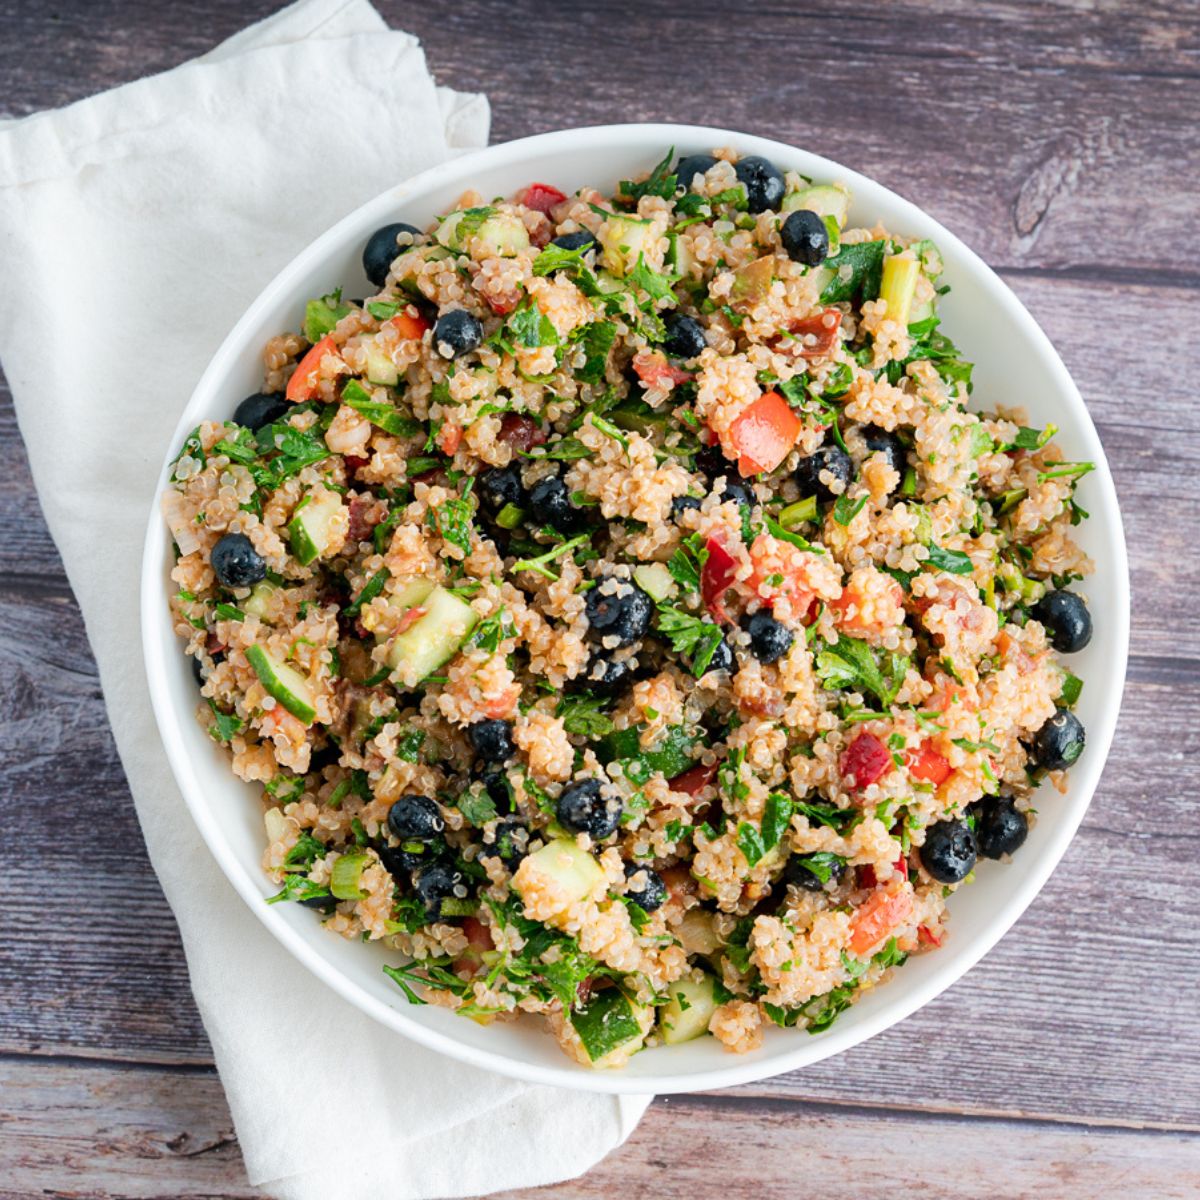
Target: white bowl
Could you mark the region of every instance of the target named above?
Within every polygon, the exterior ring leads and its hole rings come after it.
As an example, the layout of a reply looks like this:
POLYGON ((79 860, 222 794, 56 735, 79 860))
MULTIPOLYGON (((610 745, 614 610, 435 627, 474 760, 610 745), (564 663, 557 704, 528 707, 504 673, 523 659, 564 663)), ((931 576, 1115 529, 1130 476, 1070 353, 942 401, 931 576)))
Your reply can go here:
POLYGON ((773 141, 716 128, 634 124, 558 131, 492 147, 436 167, 366 203, 308 246, 270 283, 230 333, 201 378, 164 453, 162 487, 183 437, 203 418, 230 417, 237 402, 261 386, 260 348, 272 334, 299 327, 306 300, 341 285, 353 296, 368 288, 360 264, 361 247, 373 229, 399 218, 423 227, 470 186, 487 197, 510 195, 527 182, 544 181, 569 193, 586 183, 605 191, 651 167, 671 145, 681 154, 733 145, 741 154, 759 154, 819 181, 845 181, 853 191, 851 225, 883 223, 895 232, 935 239, 945 259, 944 328, 976 365, 975 400, 983 407, 1000 403, 1025 405, 1035 426, 1056 423, 1065 458, 1098 464, 1079 486, 1079 498, 1092 517, 1076 533, 1097 567, 1085 587, 1096 627, 1092 644, 1071 659, 1071 669, 1087 682, 1077 709, 1089 738, 1064 798, 1049 790, 1039 801, 1040 819, 1012 864, 986 863, 950 903, 951 935, 943 949, 912 959, 887 985, 867 994, 823 1034, 768 1028, 761 1048, 747 1055, 731 1056, 713 1037, 644 1051, 619 1073, 589 1071, 570 1062, 534 1021, 482 1027, 437 1006, 412 1007, 380 968, 393 957, 379 948, 343 940, 323 931, 311 911, 297 905, 266 905, 263 898, 276 890, 260 869, 264 832, 257 789, 234 778, 226 758, 195 720, 196 684, 168 616, 170 541, 156 507, 148 526, 141 592, 144 650, 152 702, 174 774, 201 832, 231 883, 272 933, 305 965, 353 1004, 402 1035, 459 1059, 529 1081, 604 1092, 677 1092, 733 1085, 803 1067, 852 1046, 900 1021, 950 986, 988 951, 1026 909, 1063 855, 1097 786, 1115 727, 1126 666, 1129 624, 1128 571, 1121 519, 1105 455, 1083 400, 1046 336, 1006 285, 952 233, 888 189, 825 158, 773 141))

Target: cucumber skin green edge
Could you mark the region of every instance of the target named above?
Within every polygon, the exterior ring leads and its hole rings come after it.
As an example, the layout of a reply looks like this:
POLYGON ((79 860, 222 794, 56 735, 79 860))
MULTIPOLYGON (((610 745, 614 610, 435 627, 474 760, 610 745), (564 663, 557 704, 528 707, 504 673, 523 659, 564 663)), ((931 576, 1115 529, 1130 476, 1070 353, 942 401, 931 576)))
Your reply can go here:
POLYGON ((275 665, 261 646, 253 645, 245 651, 247 660, 270 695, 274 698, 291 714, 307 724, 311 724, 315 720, 316 714, 315 708, 296 698, 284 687, 275 674, 275 665))

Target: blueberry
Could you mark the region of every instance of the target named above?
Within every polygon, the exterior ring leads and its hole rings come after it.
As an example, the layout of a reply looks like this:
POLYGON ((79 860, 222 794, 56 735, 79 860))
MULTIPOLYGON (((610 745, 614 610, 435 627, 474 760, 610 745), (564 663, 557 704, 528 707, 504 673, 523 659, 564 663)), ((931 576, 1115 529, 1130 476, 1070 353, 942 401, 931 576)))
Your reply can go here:
POLYGON ((794 639, 791 631, 765 611, 758 611, 748 618, 745 628, 749 634, 752 652, 759 661, 769 664, 775 662, 787 654, 791 647, 794 639))
POLYGON ((826 482, 820 478, 822 472, 827 472, 845 485, 849 484, 853 471, 851 459, 839 446, 830 445, 821 447, 811 455, 800 460, 793 476, 803 496, 815 496, 821 501, 827 502, 833 499, 833 493, 826 482))
POLYGON ((623 693, 631 686, 634 678, 634 672, 628 660, 609 657, 605 655, 593 655, 582 678, 583 685, 597 695, 609 697, 614 697, 623 693))
POLYGON ((389 831, 400 841, 427 841, 442 833, 445 828, 445 821, 435 801, 426 796, 409 794, 400 796, 392 805, 388 813, 387 822, 389 831))
POLYGON ((678 186, 685 190, 690 190, 695 176, 704 174, 715 165, 718 160, 710 154, 692 154, 679 159, 674 170, 678 186))
POLYGON ((478 479, 476 492, 483 506, 493 513, 497 513, 508 504, 523 508, 527 501, 527 496, 521 477, 520 469, 515 463, 504 467, 492 467, 482 473, 478 479))
POLYGON ((860 431, 865 446, 871 454, 882 453, 888 466, 902 476, 907 468, 906 448, 896 435, 873 425, 865 425, 860 431))
POLYGON ((452 865, 444 862, 434 862, 415 873, 413 879, 414 890, 426 909, 427 916, 432 920, 440 916, 444 901, 452 897, 466 898, 466 879, 462 872, 452 865))
POLYGON ((392 846, 382 839, 375 846, 376 851, 386 870, 397 880, 406 880, 411 872, 436 860, 439 855, 445 851, 445 846, 440 840, 417 844, 410 841, 406 845, 392 846))
POLYGON ((662 344, 667 354, 680 359, 689 360, 698 357, 707 347, 704 329, 700 322, 691 316, 672 311, 665 314, 663 319, 666 332, 666 336, 662 344))
POLYGON ((730 461, 725 455, 719 443, 715 442, 701 447, 695 456, 696 470, 711 479, 727 473, 730 468, 730 461))
POLYGON ((511 870, 527 855, 527 846, 530 835, 529 830, 518 821, 506 820, 496 823, 491 830, 485 831, 479 853, 481 859, 498 857, 511 870))
POLYGON ((512 726, 510 722, 500 719, 486 719, 476 722, 467 728, 468 737, 475 751, 485 763, 503 763, 515 755, 516 749, 512 736, 512 726))
POLYGON ((740 506, 744 505, 752 508, 758 503, 757 498, 749 484, 728 476, 721 493, 722 502, 733 500, 740 506))
POLYGON ((604 579, 586 593, 585 609, 590 628, 600 639, 617 638, 616 646, 627 646, 644 636, 648 629, 654 610, 654 604, 650 596, 635 584, 615 579, 604 579))
POLYGON ((243 399, 234 411, 233 421, 240 426, 256 431, 280 419, 289 409, 283 393, 256 393, 243 399))
POLYGON ((227 588, 240 588, 249 587, 265 578, 267 572, 266 563, 254 548, 249 538, 242 533, 228 533, 219 539, 213 547, 210 556, 210 563, 220 584, 227 588))
POLYGON ((977 857, 977 846, 974 834, 964 822, 957 820, 943 820, 928 827, 924 844, 920 849, 920 858, 924 867, 934 879, 942 883, 951 884, 961 882, 974 868, 977 857))
POLYGON ((204 682, 203 667, 201 660, 199 656, 190 656, 190 663, 193 676, 197 686, 202 686, 204 682))
POLYGON ((788 215, 781 228, 781 242, 790 259, 811 266, 819 266, 829 253, 829 234, 823 218, 816 213, 808 210, 797 210, 788 215))
POLYGON ((705 671, 727 671, 734 673, 737 669, 737 659, 723 635, 716 645, 705 671))
POLYGON ((1047 592, 1030 610, 1032 616, 1044 626, 1054 648, 1061 653, 1071 653, 1082 649, 1088 645, 1092 636, 1092 622, 1089 611, 1083 599, 1075 593, 1063 590, 1047 592))
POLYGON ((1048 770, 1063 770, 1069 767, 1080 757, 1085 745, 1085 731, 1083 725, 1074 714, 1064 708, 1057 708, 1054 715, 1040 728, 1034 738, 1033 755, 1036 764, 1048 770))
POLYGON ((503 770, 494 770, 485 770, 481 777, 487 796, 496 807, 497 814, 503 817, 508 816, 512 810, 512 791, 509 785, 509 776, 504 774, 503 770))
POLYGON ((586 833, 594 840, 599 841, 611 835, 618 827, 622 809, 620 801, 616 799, 609 801, 602 796, 600 782, 595 779, 588 779, 570 785, 563 792, 558 801, 556 813, 558 821, 564 828, 573 833, 586 833))
MULTIPOLYGON (((824 890, 824 884, 817 874, 806 865, 803 857, 794 855, 788 859, 782 877, 783 882, 811 892, 820 892, 824 890)), ((837 858, 829 861, 830 880, 835 883, 840 882, 845 870, 845 863, 837 858)))
POLYGON ((588 250, 596 247, 597 242, 594 234, 587 230, 581 230, 561 235, 553 239, 550 244, 569 251, 588 250))
POLYGON ((559 476, 550 476, 539 481, 529 491, 529 508, 537 525, 545 525, 563 534, 574 532, 581 523, 582 513, 571 503, 569 489, 559 476))
POLYGON ((463 309, 452 309, 439 316, 434 327, 433 336, 433 343, 439 354, 445 357, 457 357, 475 350, 482 343, 484 336, 483 326, 477 317, 463 309))
POLYGON ((969 812, 975 817, 975 834, 979 852, 983 856, 990 859, 997 859, 1015 852, 1025 842, 1028 832, 1028 817, 1017 808, 1011 796, 988 796, 970 806, 969 812))
POLYGON ((784 176, 772 162, 762 156, 750 156, 740 160, 735 167, 737 177, 745 187, 750 212, 755 213, 777 208, 784 196, 786 186, 784 176))
POLYGON ((365 245, 362 257, 363 268, 370 282, 377 287, 382 287, 386 281, 392 261, 405 251, 397 244, 397 237, 402 233, 410 234, 414 243, 422 237, 421 231, 408 223, 399 222, 384 226, 374 232, 365 245))
POLYGON ((655 911, 663 904, 667 896, 667 889, 661 876, 652 868, 634 863, 626 863, 625 868, 625 876, 628 881, 632 881, 625 891, 625 898, 641 907, 647 913, 655 911))
POLYGON ((701 506, 701 499, 688 495, 676 496, 672 501, 670 512, 672 520, 678 521, 683 512, 699 510, 701 506))
POLYGON ((331 895, 318 896, 300 900, 299 902, 302 906, 329 914, 333 912, 337 903, 337 899, 331 895))

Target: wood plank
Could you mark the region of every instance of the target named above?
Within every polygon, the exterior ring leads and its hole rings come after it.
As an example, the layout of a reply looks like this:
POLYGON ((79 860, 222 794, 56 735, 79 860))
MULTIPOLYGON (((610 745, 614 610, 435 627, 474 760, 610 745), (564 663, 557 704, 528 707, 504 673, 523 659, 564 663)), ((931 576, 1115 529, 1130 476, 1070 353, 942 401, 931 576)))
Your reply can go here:
MULTIPOLYGON (((464 0, 453 6, 379 5, 394 24, 420 34, 440 80, 492 96, 495 141, 548 129, 622 119, 713 123, 770 134, 830 155, 888 184, 948 223, 993 262, 1005 265, 1092 266, 1098 258, 1124 259, 1136 244, 1137 268, 1173 273, 1181 269, 1180 245, 1194 244, 1200 223, 1183 163, 1193 160, 1197 99, 1197 19, 1186 6, 1104 6, 991 4, 983 6, 841 4, 816 16, 800 6, 782 5, 738 24, 735 54, 730 51, 727 7, 718 0, 694 0, 686 17, 628 0, 585 7, 520 2, 508 7, 503 37, 496 37, 495 8, 484 0, 464 0), (563 47, 586 48, 600 85, 564 87, 563 47), (675 85, 702 78, 706 63, 721 63, 721 103, 715 107, 709 88, 675 85), (630 46, 654 47, 653 56, 627 53, 630 46)), ((34 111, 185 60, 275 5, 180 5, 166 24, 151 5, 109 3, 68 8, 60 23, 45 22, 40 11, 16 3, 10 37, 0 52, 0 74, 14 81, 4 100, 12 114, 34 111)))
MULTIPOLYGON (((1087 1195, 1097 1200, 1130 1195, 1182 1200, 1200 1189, 1200 1158, 1195 1135, 1122 1129, 1090 1130, 1071 1125, 887 1112, 846 1105, 781 1103, 724 1095, 657 1100, 630 1140, 581 1179, 545 1188, 503 1193, 508 1200, 524 1197, 564 1200, 646 1194, 650 1179, 660 1200, 686 1200, 711 1193, 715 1178, 753 1179, 755 1195, 791 1195, 801 1177, 805 1196, 818 1200, 855 1196, 945 1194, 949 1180, 959 1200, 996 1200, 1034 1195, 1087 1195)), ((98 1198, 209 1197, 237 1200, 261 1194, 249 1189, 215 1074, 0 1060, 0 1198, 18 1200, 49 1195, 98 1198)))

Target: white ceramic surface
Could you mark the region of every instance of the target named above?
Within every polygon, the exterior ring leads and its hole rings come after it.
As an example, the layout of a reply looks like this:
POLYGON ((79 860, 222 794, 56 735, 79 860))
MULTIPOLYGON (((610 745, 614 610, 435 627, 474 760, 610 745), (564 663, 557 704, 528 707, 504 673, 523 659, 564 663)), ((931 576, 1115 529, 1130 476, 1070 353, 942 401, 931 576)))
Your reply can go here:
POLYGON ((730 1055, 712 1038, 642 1052, 620 1073, 593 1072, 571 1063, 533 1021, 482 1027, 435 1006, 413 1007, 380 970, 389 955, 376 947, 345 941, 323 931, 311 911, 297 905, 265 905, 275 888, 258 867, 265 838, 256 788, 240 782, 195 719, 196 684, 167 614, 171 544, 156 507, 149 520, 141 592, 144 650, 151 695, 168 756, 194 819, 229 880, 265 925, 299 960, 352 1003, 397 1032, 460 1059, 531 1081, 610 1092, 677 1092, 736 1084, 803 1067, 859 1043, 899 1021, 949 987, 997 941, 1028 906, 1064 853, 1097 786, 1115 727, 1126 666, 1129 618, 1127 561, 1119 510, 1105 455, 1081 396, 1045 335, 1006 285, 958 239, 911 204, 870 180, 825 159, 774 141, 713 128, 664 125, 624 125, 565 130, 500 145, 453 160, 391 189, 354 212, 306 248, 270 283, 229 334, 196 387, 164 456, 162 482, 185 434, 202 419, 230 417, 237 402, 261 386, 260 348, 269 336, 300 325, 306 300, 342 285, 353 296, 368 288, 360 264, 361 246, 374 228, 399 218, 423 227, 470 186, 487 196, 510 195, 529 181, 545 181, 569 193, 586 183, 606 191, 656 163, 669 145, 684 154, 732 145, 742 154, 759 154, 819 181, 842 180, 853 190, 851 225, 883 222, 893 231, 935 239, 945 258, 945 280, 953 289, 940 304, 944 328, 976 365, 974 401, 1025 405, 1035 426, 1055 422, 1066 459, 1095 461, 1098 469, 1081 482, 1078 497, 1092 516, 1077 533, 1098 569, 1085 585, 1097 631, 1089 648, 1071 659, 1072 670, 1087 682, 1077 710, 1088 732, 1087 750, 1072 771, 1066 798, 1047 788, 1039 800, 1040 820, 1012 864, 983 863, 974 882, 950 901, 951 935, 942 950, 912 959, 889 984, 868 994, 822 1035, 768 1027, 762 1048, 745 1056, 730 1055))

